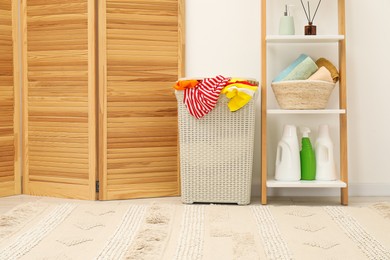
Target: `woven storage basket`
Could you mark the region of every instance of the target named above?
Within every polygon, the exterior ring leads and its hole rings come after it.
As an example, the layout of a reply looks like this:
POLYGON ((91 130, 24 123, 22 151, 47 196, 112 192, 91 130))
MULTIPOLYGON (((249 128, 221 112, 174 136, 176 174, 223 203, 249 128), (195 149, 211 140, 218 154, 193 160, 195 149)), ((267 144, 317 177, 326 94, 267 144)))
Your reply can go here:
POLYGON ((274 93, 276 97, 277 101, 279 105, 282 109, 322 109, 326 108, 330 95, 336 84, 330 82, 315 80, 295 80, 293 81, 287 81, 275 82, 271 84, 274 93))
POLYGON ((256 96, 244 107, 235 112, 230 112, 227 105, 229 100, 223 95, 220 96, 217 105, 211 112, 200 119, 196 119, 190 115, 183 101, 183 91, 175 91, 178 104, 178 115, 180 150, 181 197, 183 203, 205 202, 226 203, 236 203, 241 205, 250 204, 255 123, 255 114, 256 96))

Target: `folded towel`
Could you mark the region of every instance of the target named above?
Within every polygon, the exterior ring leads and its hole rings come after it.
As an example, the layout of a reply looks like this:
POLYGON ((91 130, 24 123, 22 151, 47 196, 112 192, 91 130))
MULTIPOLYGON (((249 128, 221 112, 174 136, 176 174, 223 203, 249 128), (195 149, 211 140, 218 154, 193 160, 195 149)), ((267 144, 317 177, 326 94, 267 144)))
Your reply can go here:
POLYGON ((301 54, 297 59, 293 61, 290 65, 279 74, 273 81, 274 82, 282 81, 284 78, 304 60, 308 57, 306 54, 301 54))
POLYGON ((283 80, 283 81, 292 80, 305 80, 307 79, 314 73, 318 70, 318 66, 316 64, 310 57, 306 57, 303 61, 294 68, 283 80))
MULTIPOLYGON (((290 65, 287 69, 290 71, 283 77, 279 77, 279 75, 273 82, 289 80, 304 80, 308 78, 315 72, 318 70, 318 67, 314 61, 308 56, 304 54, 302 54, 302 55, 298 57, 298 59, 293 62, 294 65, 297 61, 298 63, 291 70, 290 65), (301 59, 304 57, 303 61, 301 59)), ((284 71, 282 73, 284 76, 284 71)))
POLYGON ((330 72, 326 67, 322 66, 312 75, 307 79, 310 80, 318 80, 325 81, 333 83, 333 80, 330 72))
POLYGON ((330 71, 333 81, 335 84, 339 79, 339 73, 336 67, 328 60, 324 58, 319 58, 316 62, 317 66, 320 67, 324 66, 325 67, 330 71))

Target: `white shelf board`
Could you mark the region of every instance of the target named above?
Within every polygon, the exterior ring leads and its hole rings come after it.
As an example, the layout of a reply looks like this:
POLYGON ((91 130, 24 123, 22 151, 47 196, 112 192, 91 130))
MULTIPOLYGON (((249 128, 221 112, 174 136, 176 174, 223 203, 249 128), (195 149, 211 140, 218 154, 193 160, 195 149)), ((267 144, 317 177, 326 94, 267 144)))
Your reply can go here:
POLYGON ((344 35, 267 35, 266 38, 266 42, 269 43, 326 43, 333 42, 335 43, 339 41, 344 39, 344 35))
POLYGON ((276 109, 267 109, 267 114, 345 114, 347 110, 343 109, 327 109, 309 110, 294 110, 276 109))
POLYGON ((340 180, 330 181, 316 181, 318 180, 310 181, 302 181, 304 180, 298 181, 279 181, 272 179, 271 180, 267 180, 266 186, 268 187, 272 187, 295 188, 343 188, 347 186, 346 183, 340 180))

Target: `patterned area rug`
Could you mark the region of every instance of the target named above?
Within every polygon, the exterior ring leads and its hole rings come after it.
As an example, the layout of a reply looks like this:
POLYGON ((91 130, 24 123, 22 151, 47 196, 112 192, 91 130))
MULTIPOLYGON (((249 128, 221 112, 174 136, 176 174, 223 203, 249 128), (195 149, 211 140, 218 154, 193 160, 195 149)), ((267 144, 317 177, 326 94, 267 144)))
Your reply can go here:
POLYGON ((225 205, 186 205, 174 203, 132 203, 128 201, 94 202, 64 201, 60 203, 32 202, 22 204, 0 216, 0 259, 60 259, 132 259, 137 260, 148 259, 176 259, 180 260, 211 259, 333 259, 390 259, 390 203, 386 202, 363 206, 271 206, 251 205, 247 206, 225 205))

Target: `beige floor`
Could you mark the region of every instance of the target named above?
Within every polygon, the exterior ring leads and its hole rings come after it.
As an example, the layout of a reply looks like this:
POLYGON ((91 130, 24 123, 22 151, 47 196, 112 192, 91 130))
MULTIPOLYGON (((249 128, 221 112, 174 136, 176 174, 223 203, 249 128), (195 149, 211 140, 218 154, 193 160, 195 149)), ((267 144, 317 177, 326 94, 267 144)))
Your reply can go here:
MULTIPOLYGON (((269 197, 268 200, 269 205, 335 205, 339 205, 340 201, 340 197, 269 197)), ((69 201, 73 201, 75 200, 50 197, 44 197, 25 195, 15 195, 17 196, 12 196, 0 198, 0 214, 4 213, 16 206, 23 203, 36 201, 38 200, 53 203, 66 200, 69 201)), ((385 201, 390 202, 390 197, 349 197, 349 205, 361 205, 385 201)), ((181 205, 180 197, 165 197, 163 198, 157 198, 139 199, 127 200, 134 203, 157 202, 173 202, 181 205)), ((260 198, 256 197, 251 199, 251 205, 260 204, 260 198)), ((101 201, 96 201, 96 203, 102 203, 101 201)), ((109 201, 103 203, 110 203, 109 201)))
MULTIPOLYGON (((42 239, 40 243, 29 250, 21 259, 96 259, 96 255, 100 252, 106 253, 105 249, 112 234, 116 234, 116 229, 122 225, 124 214, 131 204, 153 205, 161 203, 161 209, 171 209, 170 221, 163 231, 168 234, 165 240, 148 239, 156 231, 160 232, 162 227, 158 226, 151 227, 142 222, 138 232, 128 232, 123 234, 137 234, 132 247, 120 249, 135 255, 142 253, 151 255, 158 250, 160 259, 173 259, 179 248, 197 248, 190 239, 182 239, 181 234, 191 233, 190 227, 198 227, 196 223, 202 223, 203 236, 199 237, 203 242, 199 252, 204 260, 225 259, 267 259, 267 255, 271 249, 271 256, 281 253, 285 246, 289 248, 296 259, 304 260, 321 259, 352 259, 356 260, 375 259, 390 259, 390 225, 387 215, 377 214, 382 212, 369 206, 378 202, 390 202, 390 197, 350 197, 350 207, 305 207, 309 206, 331 206, 340 205, 340 197, 269 197, 269 204, 276 207, 216 206, 204 207, 204 219, 200 222, 195 212, 203 207, 183 207, 180 197, 172 197, 128 200, 122 201, 85 201, 23 195, 0 198, 0 216, 17 205, 36 201, 44 202, 36 204, 48 206, 49 212, 61 204, 77 204, 75 210, 55 229, 42 239), (113 215, 102 217, 103 229, 84 231, 79 234, 74 223, 93 220, 94 216, 85 213, 101 208, 106 209, 115 209, 113 215), (386 257, 376 258, 367 258, 366 251, 360 250, 359 243, 361 236, 354 240, 348 235, 360 225, 367 232, 370 243, 366 247, 380 253, 380 248, 385 248, 386 257), (329 209, 339 212, 345 212, 354 219, 347 232, 327 213, 329 209), (65 243, 92 238, 93 242, 70 247, 65 243), (321 234, 306 231, 296 227, 321 227, 321 234), (268 243, 264 243, 264 237, 269 241, 273 241, 272 245, 278 244, 282 251, 274 252, 268 243), (183 219, 185 215, 195 225, 183 225, 183 219), (265 229, 256 224, 260 219, 261 223, 269 223, 265 229), (277 242, 279 234, 283 234, 283 243, 277 242), (269 237, 270 232, 276 232, 276 237, 269 237), (269 221, 267 214, 271 214, 273 221, 269 221), (140 245, 147 249, 138 251, 140 245), (298 209, 289 205, 303 206, 298 209), (149 248, 156 250, 149 254, 149 248), (190 213, 184 214, 186 208, 190 213), (156 244, 152 241, 163 241, 156 244), (308 211, 311 215, 305 215, 308 211), (247 257, 254 255, 258 257, 247 257)), ((16 240, 4 240, 0 247, 7 250, 0 252, 0 259, 11 259, 1 257, 1 252, 11 252, 19 238, 15 236, 16 240)), ((41 223, 48 214, 43 214, 38 218, 34 218, 31 223, 41 223)), ((251 205, 260 205, 260 199, 253 197, 251 205)), ((388 214, 388 204, 386 204, 386 214, 388 214)), ((125 236, 121 241, 127 241, 125 236)))

